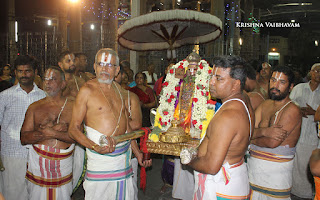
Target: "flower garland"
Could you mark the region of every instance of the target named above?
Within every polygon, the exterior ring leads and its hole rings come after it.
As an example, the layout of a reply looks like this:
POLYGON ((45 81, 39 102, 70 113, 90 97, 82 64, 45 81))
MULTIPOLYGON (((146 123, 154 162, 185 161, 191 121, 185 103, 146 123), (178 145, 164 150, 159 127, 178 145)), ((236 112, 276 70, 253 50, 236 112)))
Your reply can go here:
MULTIPOLYGON (((214 105, 207 102, 210 98, 209 91, 209 85, 210 75, 212 71, 209 65, 205 60, 201 60, 198 64, 198 68, 196 72, 195 83, 195 87, 192 101, 191 122, 190 133, 191 137, 196 138, 200 138, 204 133, 214 113, 214 105)), ((179 68, 186 70, 188 69, 189 61, 183 60, 174 65, 169 71, 163 84, 163 88, 160 95, 159 107, 158 107, 153 130, 149 137, 152 141, 157 142, 159 138, 159 133, 167 131, 171 124, 173 117, 177 101, 178 96, 178 92, 180 92, 181 86, 180 79, 175 77, 175 70, 179 68)))

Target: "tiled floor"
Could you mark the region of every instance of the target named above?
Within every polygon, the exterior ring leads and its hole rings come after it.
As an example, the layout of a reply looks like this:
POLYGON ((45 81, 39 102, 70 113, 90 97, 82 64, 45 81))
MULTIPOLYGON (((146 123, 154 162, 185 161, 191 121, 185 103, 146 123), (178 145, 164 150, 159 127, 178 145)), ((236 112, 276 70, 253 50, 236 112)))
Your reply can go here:
MULTIPOLYGON (((161 178, 161 174, 162 160, 161 156, 154 155, 153 160, 153 164, 152 168, 148 169, 147 172, 147 185, 145 193, 144 194, 142 190, 139 190, 138 197, 139 200, 174 200, 171 196, 172 188, 168 187, 165 193, 161 193, 160 190, 163 185, 162 179, 161 178)), ((75 200, 83 200, 84 198, 84 191, 81 184, 79 189, 74 194, 72 199, 75 200)), ((138 187, 139 185, 139 179, 138 181, 138 187)))

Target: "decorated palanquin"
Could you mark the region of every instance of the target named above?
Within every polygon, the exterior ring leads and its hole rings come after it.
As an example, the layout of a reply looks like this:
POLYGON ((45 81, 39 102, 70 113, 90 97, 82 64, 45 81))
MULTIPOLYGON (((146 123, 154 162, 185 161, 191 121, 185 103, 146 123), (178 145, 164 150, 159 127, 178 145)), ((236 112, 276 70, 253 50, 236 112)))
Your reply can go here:
POLYGON ((149 139, 146 144, 149 152, 154 153, 179 156, 182 148, 192 146, 197 146, 204 135, 209 123, 213 116, 215 108, 214 101, 210 100, 209 86, 210 76, 212 70, 207 61, 201 59, 199 55, 194 52, 192 52, 186 59, 179 62, 173 66, 168 72, 165 80, 163 84, 163 88, 160 95, 160 103, 156 113, 153 129, 149 135, 149 139))

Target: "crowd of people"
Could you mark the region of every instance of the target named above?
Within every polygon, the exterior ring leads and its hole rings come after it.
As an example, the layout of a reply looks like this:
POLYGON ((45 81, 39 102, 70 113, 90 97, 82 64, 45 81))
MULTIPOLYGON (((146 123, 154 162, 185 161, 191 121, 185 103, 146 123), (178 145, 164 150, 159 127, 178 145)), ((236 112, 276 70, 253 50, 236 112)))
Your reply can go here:
MULTIPOLYGON (((188 105, 184 112, 179 114, 184 125, 192 123, 188 120, 194 111, 192 106, 194 91, 197 69, 203 67, 199 61, 190 60, 186 69, 173 68, 174 63, 169 64, 163 76, 158 78, 154 71, 155 66, 151 64, 143 71, 134 74, 128 61, 120 61, 116 51, 105 47, 97 52, 93 67, 95 74, 87 72, 87 58, 85 54, 65 51, 58 56, 56 66, 48 66, 42 78, 38 75, 39 63, 33 56, 19 55, 12 66, 6 65, 1 68, 0 80, 1 86, 0 100, 1 162, 5 170, 0 173, 0 191, 6 200, 39 199, 71 199, 72 192, 79 186, 84 160, 84 152, 86 152, 86 173, 83 184, 86 199, 138 199, 137 172, 138 164, 145 168, 152 165, 152 159, 145 159, 136 140, 129 140, 119 143, 113 138, 145 127, 151 127, 150 110, 158 106, 168 71, 182 80, 178 106, 188 105)), ((297 84, 293 70, 288 67, 272 67, 269 63, 256 61, 246 62, 238 56, 223 56, 214 58, 207 80, 200 80, 208 83, 210 96, 222 104, 209 122, 205 132, 195 153, 190 156, 165 160, 162 175, 166 185, 173 185, 173 197, 179 199, 252 199, 256 200, 273 199, 312 199, 314 195, 314 184, 320 187, 320 155, 317 123, 320 119, 320 63, 314 64, 310 70, 310 81, 297 84), (171 168, 170 172, 165 170, 166 166, 171 168)))

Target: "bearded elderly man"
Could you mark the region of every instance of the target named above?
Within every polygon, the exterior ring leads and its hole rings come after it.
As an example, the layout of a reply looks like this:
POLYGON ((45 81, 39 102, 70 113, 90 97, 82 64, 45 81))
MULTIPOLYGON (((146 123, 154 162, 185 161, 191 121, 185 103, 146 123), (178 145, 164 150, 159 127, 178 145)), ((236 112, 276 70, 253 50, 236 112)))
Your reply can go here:
POLYGON ((70 136, 86 148, 88 157, 86 178, 83 185, 86 199, 134 199, 134 193, 132 177, 132 169, 130 161, 131 157, 131 148, 137 158, 140 165, 146 167, 151 165, 151 161, 143 161, 143 155, 138 148, 136 141, 127 141, 116 144, 112 136, 122 135, 131 131, 130 116, 133 119, 137 118, 141 119, 141 111, 138 97, 121 88, 121 86, 113 81, 114 77, 120 71, 118 54, 113 50, 108 48, 98 50, 95 59, 94 67, 97 78, 89 81, 81 88, 76 100, 69 131, 70 136), (87 136, 80 131, 80 126, 84 120, 86 126, 87 136), (109 141, 102 144, 101 139, 109 141))
MULTIPOLYGON (((216 58, 214 61, 213 75, 210 81, 210 92, 212 96, 221 99, 223 104, 215 114, 209 124, 206 134, 202 140, 198 150, 198 154, 189 164, 195 171, 195 183, 194 200, 207 199, 213 200, 220 199, 247 199, 250 191, 246 165, 244 162, 244 156, 249 144, 251 132, 254 124, 254 115, 253 110, 247 97, 243 94, 246 78, 245 62, 239 57, 233 56, 225 56, 227 57, 216 58)), ((181 162, 185 163, 182 155, 181 162)))
POLYGON ((295 147, 300 135, 300 132, 302 116, 299 107, 294 104, 289 98, 289 94, 293 87, 294 83, 294 75, 291 69, 287 67, 277 67, 273 72, 270 81, 270 87, 269 94, 270 98, 259 105, 255 112, 255 128, 250 147, 250 156, 248 160, 249 181, 253 192, 251 198, 259 200, 276 199, 290 199, 290 192, 292 184, 292 178, 293 160, 295 153, 295 147))
POLYGON ((28 144, 29 149, 28 160, 28 164, 26 176, 28 188, 28 199, 36 200, 49 199, 62 199, 66 200, 71 199, 72 189, 72 179, 73 175, 72 170, 74 142, 69 136, 67 132, 71 117, 73 101, 65 97, 62 97, 62 91, 66 85, 63 71, 58 67, 52 66, 47 69, 45 75, 44 87, 47 97, 30 105, 27 111, 23 125, 21 129, 21 143, 24 145, 28 144))

